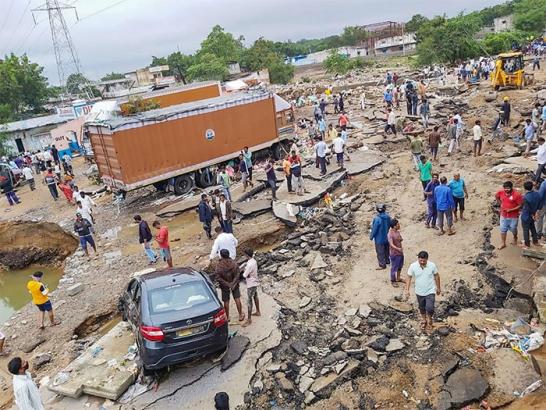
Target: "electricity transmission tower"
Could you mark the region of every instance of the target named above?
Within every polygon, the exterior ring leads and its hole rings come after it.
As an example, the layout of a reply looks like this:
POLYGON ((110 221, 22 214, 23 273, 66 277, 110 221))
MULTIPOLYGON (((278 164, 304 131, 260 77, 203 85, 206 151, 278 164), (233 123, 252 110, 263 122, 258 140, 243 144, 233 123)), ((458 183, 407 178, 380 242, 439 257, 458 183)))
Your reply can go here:
MULTIPOLYGON (((64 10, 73 10, 77 19, 79 19, 76 8, 72 6, 61 3, 57 0, 46 0, 45 4, 38 8, 32 9, 34 18, 34 12, 47 12, 50 26, 57 68, 60 87, 66 91, 66 80, 70 74, 81 74, 81 65, 73 42, 68 28, 62 12, 64 10)), ((88 97, 93 96, 90 85, 87 81, 83 86, 84 90, 88 95, 88 97)))

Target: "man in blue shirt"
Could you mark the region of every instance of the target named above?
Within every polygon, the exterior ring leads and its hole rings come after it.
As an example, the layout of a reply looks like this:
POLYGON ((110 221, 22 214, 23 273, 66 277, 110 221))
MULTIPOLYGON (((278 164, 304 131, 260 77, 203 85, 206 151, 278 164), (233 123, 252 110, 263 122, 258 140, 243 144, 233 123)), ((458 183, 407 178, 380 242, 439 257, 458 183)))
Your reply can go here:
POLYGON ((452 235, 455 233, 452 229, 453 221, 453 216, 452 211, 455 205, 451 189, 447 185, 447 177, 441 177, 439 186, 434 189, 434 194, 437 210, 437 225, 440 230, 439 235, 443 235, 445 232, 443 228, 444 226, 444 217, 446 218, 448 227, 447 230, 448 235, 452 235))
POLYGON ((448 185, 451 190, 453 197, 455 206, 454 207, 454 221, 457 222, 458 221, 457 214, 457 210, 459 209, 461 221, 465 220, 463 215, 465 208, 465 197, 467 200, 468 195, 464 179, 461 178, 459 173, 455 173, 453 178, 448 185))
POLYGON ((546 214, 546 179, 540 185, 538 192, 540 196, 541 200, 541 210, 540 208, 537 216, 535 225, 536 227, 538 237, 545 237, 546 232, 544 231, 546 227, 543 222, 544 222, 544 218, 546 214))
POLYGON ((532 143, 534 138, 535 130, 535 126, 532 122, 531 119, 527 118, 525 123, 524 130, 523 132, 526 143, 526 149, 524 155, 526 157, 530 156, 530 151, 532 143))
POLYGON ((386 212, 386 205, 382 204, 378 204, 376 207, 378 214, 374 217, 370 234, 370 240, 374 240, 377 257, 379 266, 376 270, 386 269, 386 265, 390 264, 389 257, 389 249, 388 234, 391 222, 391 218, 386 212))
POLYGON ((538 237, 535 225, 535 221, 537 212, 542 206, 542 200, 540 194, 533 190, 533 182, 527 180, 524 184, 525 193, 520 216, 522 224, 524 241, 524 248, 530 248, 530 232, 531 234, 534 245, 538 245, 538 237))

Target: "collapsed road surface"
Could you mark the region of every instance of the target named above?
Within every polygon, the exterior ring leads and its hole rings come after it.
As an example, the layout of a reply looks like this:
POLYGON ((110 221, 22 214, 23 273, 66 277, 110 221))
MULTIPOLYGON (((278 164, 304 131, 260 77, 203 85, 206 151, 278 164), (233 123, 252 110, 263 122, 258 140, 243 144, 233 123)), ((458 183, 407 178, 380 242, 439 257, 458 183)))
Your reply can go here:
MULTIPOLYGON (((425 211, 420 182, 411 160, 407 136, 382 138, 381 91, 365 81, 380 76, 384 68, 336 80, 338 87, 349 89, 346 100, 351 121, 362 126, 350 130, 349 154, 363 148, 380 151, 385 162, 364 167, 363 172, 322 188, 320 179, 309 184, 320 188, 296 219, 295 226, 288 228, 268 210, 262 213, 270 194, 259 191, 248 200, 260 201, 259 215, 248 214, 233 228, 242 248, 256 248, 266 313, 246 329, 234 324, 230 330, 249 339, 247 348, 232 366, 223 372, 221 362, 210 358, 173 369, 159 383, 126 403, 107 401, 83 395, 78 399, 56 397, 41 387, 50 408, 171 408, 208 407, 217 391, 230 392, 232 404, 250 408, 459 408, 469 404, 475 407, 485 398, 491 407, 508 406, 538 409, 545 392, 536 384, 544 373, 543 350, 531 353, 529 361, 502 342, 486 346, 486 336, 521 317, 530 329, 531 317, 545 319, 532 296, 536 293, 529 275, 544 276, 536 261, 522 257, 517 247, 496 251, 499 242, 494 195, 505 179, 513 180, 518 189, 528 176, 521 163, 503 165, 502 171, 487 172, 509 158, 520 157, 522 148, 509 141, 486 144, 483 157, 472 158, 470 140, 463 140, 462 151, 447 159, 445 146, 441 148, 439 160, 432 169, 449 178, 458 171, 468 184, 467 221, 455 223, 456 235, 439 237, 422 223, 425 211), (402 301, 402 289, 390 287, 387 271, 376 271, 375 253, 368 234, 376 203, 385 203, 390 214, 401 222, 407 268, 419 250, 427 250, 439 269, 444 291, 438 299, 435 328, 430 336, 421 332, 414 300, 402 301), (357 107, 358 96, 364 88, 374 115, 357 107), (320 198, 327 190, 335 202, 331 210, 320 198), (526 393, 531 385, 539 390, 526 393), (352 88, 351 82, 362 84, 352 88)), ((8 321, 4 329, 13 352, 28 357, 37 376, 51 378, 100 338, 116 314, 117 300, 132 274, 146 264, 131 215, 138 213, 151 222, 158 214, 170 229, 173 258, 177 265, 207 266, 211 243, 207 241, 191 205, 181 214, 178 200, 144 189, 128 196, 119 216, 108 195, 98 198, 97 228, 100 254, 89 261, 78 252, 66 260, 64 281, 51 297, 63 324, 40 333, 36 327, 34 306, 27 306, 8 321), (81 283, 80 293, 71 296, 67 288, 81 283)), ((463 106, 465 123, 495 115, 497 101, 485 102, 488 83, 470 89, 456 89, 450 98, 432 84, 432 120, 441 123, 463 106)), ((26 211, 2 215, 14 220, 39 218, 58 223, 70 232, 73 210, 67 205, 45 206, 44 186, 34 194, 20 188, 26 211)), ((508 90, 514 109, 514 125, 535 99, 535 89, 508 90)), ((284 95, 297 93, 312 94, 314 85, 287 86, 284 95)), ((298 201, 281 185, 279 194, 285 202, 298 201)), ((297 117, 312 117, 312 106, 296 110, 297 117)), ((318 81, 328 85, 333 80, 317 72, 318 81)), ((360 164, 356 154, 347 169, 360 164)), ((313 154, 302 149, 304 155, 311 163, 313 154)), ((84 165, 76 163, 77 180, 84 165)), ((334 122, 337 118, 329 113, 326 120, 334 122)), ((537 83, 545 83, 542 72, 537 83)), ((536 163, 527 161, 531 171, 536 163)), ((306 140, 303 130, 298 140, 306 140)))

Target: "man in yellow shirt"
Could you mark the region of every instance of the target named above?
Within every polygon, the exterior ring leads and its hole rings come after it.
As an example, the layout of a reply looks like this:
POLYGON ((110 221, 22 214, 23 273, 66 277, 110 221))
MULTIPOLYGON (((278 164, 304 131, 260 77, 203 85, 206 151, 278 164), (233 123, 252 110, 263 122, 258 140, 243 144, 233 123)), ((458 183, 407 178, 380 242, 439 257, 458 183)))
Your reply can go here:
POLYGON ((33 302, 38 308, 40 312, 40 329, 44 329, 45 312, 48 312, 49 321, 51 326, 57 325, 61 322, 55 321, 52 305, 47 295, 48 295, 49 291, 46 285, 42 283, 43 272, 37 271, 31 276, 32 280, 27 283, 27 288, 32 297, 33 302))
POLYGON ((335 128, 334 129, 332 124, 329 124, 328 129, 326 135, 326 142, 330 144, 332 143, 335 138, 337 138, 338 134, 338 132, 335 128))
POLYGON ((291 154, 287 154, 287 155, 283 161, 283 168, 285 175, 288 191, 290 193, 294 193, 293 189, 292 188, 292 178, 291 167, 291 163, 289 159, 291 154))

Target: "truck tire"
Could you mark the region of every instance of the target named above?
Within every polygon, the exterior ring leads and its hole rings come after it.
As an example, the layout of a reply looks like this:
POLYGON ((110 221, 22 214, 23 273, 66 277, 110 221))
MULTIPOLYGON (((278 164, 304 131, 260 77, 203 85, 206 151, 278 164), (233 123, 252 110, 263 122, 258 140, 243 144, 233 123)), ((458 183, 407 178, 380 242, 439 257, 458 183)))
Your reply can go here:
POLYGON ((216 180, 216 173, 207 168, 200 171, 197 178, 197 185, 201 188, 207 188, 215 184, 216 180))
POLYGON ((189 174, 184 174, 186 175, 181 175, 175 178, 174 183, 174 191, 176 195, 182 195, 186 194, 192 190, 194 186, 194 181, 193 177, 189 174))
POLYGON ((281 160, 283 152, 281 145, 282 144, 276 143, 271 146, 271 154, 275 161, 281 160))

